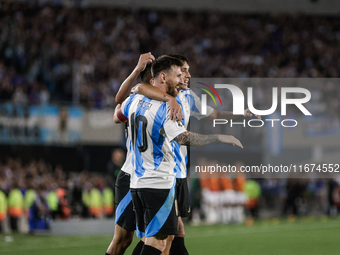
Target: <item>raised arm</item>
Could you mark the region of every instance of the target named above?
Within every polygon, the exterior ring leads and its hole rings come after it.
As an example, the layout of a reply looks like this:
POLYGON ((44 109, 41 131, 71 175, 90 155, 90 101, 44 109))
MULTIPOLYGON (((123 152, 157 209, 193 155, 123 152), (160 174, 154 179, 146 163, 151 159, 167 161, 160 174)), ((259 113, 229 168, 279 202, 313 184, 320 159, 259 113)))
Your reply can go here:
POLYGON ((168 102, 170 107, 170 118, 173 120, 181 121, 183 116, 182 115, 182 109, 175 98, 166 93, 162 91, 158 88, 154 86, 147 84, 138 84, 134 90, 133 92, 137 94, 141 94, 151 99, 157 100, 159 101, 168 102))
POLYGON ((243 147, 240 141, 233 136, 229 135, 214 134, 208 135, 204 135, 191 132, 187 131, 185 131, 177 136, 174 140, 175 141, 181 145, 188 146, 195 146, 195 147, 208 145, 209 144, 216 143, 218 142, 228 144, 232 146, 239 146, 240 148, 244 148, 243 147))
POLYGON ((121 104, 130 94, 130 93, 135 81, 140 73, 144 70, 147 64, 150 63, 156 59, 154 57, 150 52, 148 53, 141 54, 137 65, 133 71, 121 85, 119 90, 116 95, 115 99, 116 103, 121 104))

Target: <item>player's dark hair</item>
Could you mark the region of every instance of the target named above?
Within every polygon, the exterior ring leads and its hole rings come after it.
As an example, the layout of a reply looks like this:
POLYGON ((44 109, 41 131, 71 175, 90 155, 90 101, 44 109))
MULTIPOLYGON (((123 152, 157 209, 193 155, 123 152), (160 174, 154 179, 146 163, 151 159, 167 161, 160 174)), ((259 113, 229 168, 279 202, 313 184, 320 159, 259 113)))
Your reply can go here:
POLYGON ((152 64, 150 63, 148 63, 145 68, 140 74, 141 81, 146 84, 150 84, 150 80, 152 77, 151 68, 152 64))
POLYGON ((172 66, 176 66, 180 67, 182 66, 182 62, 179 59, 167 56, 161 56, 152 63, 152 77, 157 77, 160 73, 164 71, 166 72, 170 70, 172 66))
POLYGON ((187 62, 189 65, 189 63, 188 59, 184 56, 180 54, 170 54, 166 55, 174 58, 176 58, 182 61, 184 65, 184 62, 187 62))

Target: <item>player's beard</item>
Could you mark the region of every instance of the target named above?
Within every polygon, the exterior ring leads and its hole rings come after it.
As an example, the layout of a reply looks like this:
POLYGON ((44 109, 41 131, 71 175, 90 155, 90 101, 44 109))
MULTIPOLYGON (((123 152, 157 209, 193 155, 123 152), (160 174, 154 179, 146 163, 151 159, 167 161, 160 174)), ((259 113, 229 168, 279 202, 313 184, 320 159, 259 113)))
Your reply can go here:
POLYGON ((172 96, 172 97, 176 97, 178 93, 178 90, 176 88, 177 84, 175 84, 172 80, 168 80, 166 81, 167 89, 166 93, 172 96))

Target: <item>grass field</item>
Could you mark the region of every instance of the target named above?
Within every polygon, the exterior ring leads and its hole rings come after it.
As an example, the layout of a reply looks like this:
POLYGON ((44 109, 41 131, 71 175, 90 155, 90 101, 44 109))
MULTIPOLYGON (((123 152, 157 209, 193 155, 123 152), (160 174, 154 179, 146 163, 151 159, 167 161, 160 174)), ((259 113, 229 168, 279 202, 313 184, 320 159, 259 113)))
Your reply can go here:
MULTIPOLYGON (((190 255, 241 254, 281 254, 285 255, 290 254, 328 254, 340 254, 340 218, 331 219, 326 218, 308 218, 300 219, 294 222, 276 219, 257 222, 252 227, 247 227, 243 225, 187 226, 186 227, 186 245, 190 255)), ((5 235, 0 235, 0 255, 15 255, 19 254, 32 255, 67 255, 71 254, 88 255, 93 255, 95 254, 104 255, 107 247, 111 240, 112 236, 108 235, 84 236, 31 236, 19 234, 13 236, 13 242, 5 242, 5 235)), ((125 254, 131 254, 134 247, 138 240, 135 238, 133 243, 125 254)))

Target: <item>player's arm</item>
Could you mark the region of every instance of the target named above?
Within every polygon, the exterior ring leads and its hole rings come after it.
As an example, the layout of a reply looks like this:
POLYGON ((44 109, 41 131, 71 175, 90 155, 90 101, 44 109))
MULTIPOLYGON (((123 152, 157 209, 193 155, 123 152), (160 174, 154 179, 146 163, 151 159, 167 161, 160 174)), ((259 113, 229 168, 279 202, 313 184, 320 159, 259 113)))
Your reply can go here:
POLYGON ((228 144, 234 146, 236 145, 242 148, 243 147, 239 140, 232 136, 228 135, 214 134, 208 135, 204 135, 191 132, 187 131, 181 122, 174 122, 170 120, 169 113, 170 109, 167 105, 167 111, 166 116, 158 116, 166 119, 163 124, 164 130, 166 135, 170 141, 176 141, 178 144, 186 146, 203 146, 214 143, 218 142, 228 144))
POLYGON ((133 93, 141 94, 151 99, 152 99, 169 103, 170 111, 170 118, 174 121, 181 121, 182 119, 182 109, 175 98, 166 93, 162 91, 158 88, 154 86, 147 84, 138 84, 133 91, 133 93))
POLYGON ((135 81, 140 73, 144 70, 147 64, 150 63, 155 60, 154 56, 149 52, 150 53, 141 54, 138 62, 137 65, 133 71, 121 85, 119 90, 116 95, 115 99, 116 103, 121 104, 130 94, 130 93, 135 81))
POLYGON ((214 143, 223 143, 228 144, 232 146, 238 146, 243 149, 243 147, 240 141, 233 136, 229 135, 214 134, 208 135, 204 135, 187 131, 185 131, 174 138, 174 142, 175 141, 181 145, 188 146, 203 146, 214 143))
POLYGON ((121 104, 118 104, 115 109, 113 118, 114 122, 118 124, 119 123, 123 123, 124 121, 124 123, 128 121, 128 118, 125 116, 124 115, 121 109, 121 104))
POLYGON ((205 118, 206 120, 213 121, 214 119, 218 119, 235 120, 245 117, 245 118, 250 117, 256 116, 259 120, 262 117, 258 115, 254 115, 249 109, 245 110, 243 115, 234 115, 233 112, 227 111, 218 111, 209 106, 207 106, 207 115, 202 115, 201 110, 201 100, 191 89, 190 91, 191 99, 189 100, 192 100, 192 106, 195 106, 196 110, 195 112, 195 110, 191 108, 192 115, 199 119, 205 118))
POLYGON ((232 120, 236 120, 245 117, 245 118, 254 116, 259 119, 261 119, 261 116, 257 115, 254 115, 249 109, 245 110, 244 115, 234 115, 233 112, 225 111, 218 111, 214 109, 212 113, 206 118, 207 120, 212 121, 215 119, 221 119, 232 120))

